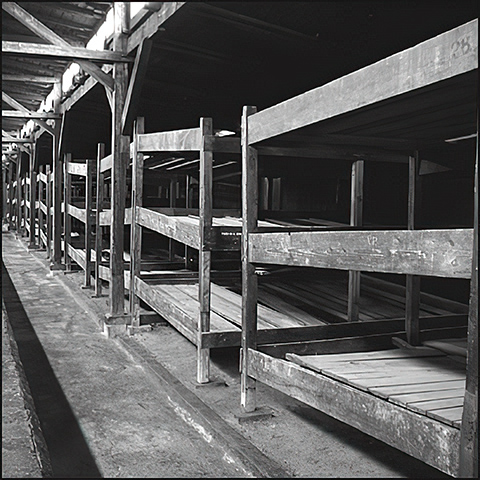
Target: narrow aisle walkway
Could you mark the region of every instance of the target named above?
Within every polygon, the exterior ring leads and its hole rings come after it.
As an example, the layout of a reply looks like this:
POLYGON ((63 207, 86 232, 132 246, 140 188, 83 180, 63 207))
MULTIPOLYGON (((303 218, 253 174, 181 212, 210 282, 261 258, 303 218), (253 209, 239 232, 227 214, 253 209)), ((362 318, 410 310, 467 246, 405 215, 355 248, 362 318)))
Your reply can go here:
POLYGON ((7 310, 41 423, 44 436, 49 448, 54 476, 62 477, 236 477, 249 475, 240 465, 231 463, 224 455, 177 415, 166 394, 152 384, 143 368, 114 342, 99 333, 97 324, 78 305, 56 276, 63 273, 51 273, 10 234, 3 233, 3 261, 7 270, 2 267, 3 294, 7 310), (22 285, 17 295, 14 284, 22 285))

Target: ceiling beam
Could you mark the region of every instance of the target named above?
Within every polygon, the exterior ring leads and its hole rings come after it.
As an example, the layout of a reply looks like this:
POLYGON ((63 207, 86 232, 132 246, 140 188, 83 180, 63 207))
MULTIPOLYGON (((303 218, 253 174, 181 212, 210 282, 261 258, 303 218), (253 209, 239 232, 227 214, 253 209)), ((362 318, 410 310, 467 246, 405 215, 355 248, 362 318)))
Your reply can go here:
POLYGON ((61 77, 49 76, 26 75, 22 74, 14 75, 16 74, 2 74, 2 82, 7 81, 26 82, 41 83, 45 83, 52 84, 60 81, 61 77))
MULTIPOLYGON (((14 2, 2 2, 2 9, 11 15, 17 20, 28 28, 40 37, 54 45, 67 48, 71 48, 70 44, 14 2)), ((114 81, 112 77, 106 73, 98 66, 88 61, 81 60, 77 62, 84 71, 88 73, 112 92, 114 88, 114 81)))
POLYGON ((24 112, 16 110, 14 111, 8 111, 2 110, 2 118, 9 118, 32 119, 60 119, 61 115, 59 114, 43 112, 24 112))
POLYGON ((117 52, 92 50, 78 47, 63 47, 59 46, 19 42, 2 41, 2 54, 17 54, 38 56, 53 57, 64 59, 80 60, 79 59, 94 61, 100 61, 104 63, 127 62, 133 62, 132 58, 128 57, 124 54, 117 52))
MULTIPOLYGON (((14 99, 4 92, 2 92, 2 101, 3 101, 13 108, 20 111, 24 113, 33 113, 14 99)), ((32 119, 32 121, 36 123, 40 126, 47 130, 50 134, 55 135, 55 129, 49 125, 45 121, 38 119, 32 119)))

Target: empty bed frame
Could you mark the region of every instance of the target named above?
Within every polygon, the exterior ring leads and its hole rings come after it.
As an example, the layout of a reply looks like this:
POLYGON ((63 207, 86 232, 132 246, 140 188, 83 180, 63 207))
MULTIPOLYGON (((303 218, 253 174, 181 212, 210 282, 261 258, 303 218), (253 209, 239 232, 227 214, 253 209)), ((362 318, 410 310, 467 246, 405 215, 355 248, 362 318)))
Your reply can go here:
POLYGON ((304 402, 455 477, 474 470, 479 457, 476 445, 477 397, 478 309, 477 305, 478 263, 478 130, 477 135, 475 213, 474 228, 414 229, 415 200, 418 157, 413 151, 409 163, 409 214, 407 230, 376 230, 357 227, 319 231, 262 231, 257 222, 257 150, 278 140, 287 141, 290 133, 316 136, 337 135, 345 140, 351 135, 364 142, 392 138, 392 130, 401 132, 393 139, 399 141, 435 139, 445 146, 444 139, 471 136, 478 128, 476 98, 478 63, 478 20, 474 20, 379 62, 257 113, 255 107, 244 107, 242 123, 243 171, 243 300, 241 406, 247 413, 256 410, 256 379, 304 402), (365 336, 368 346, 362 345, 361 329, 373 322, 330 325, 311 329, 310 336, 298 335, 297 342, 272 342, 270 346, 260 345, 256 319, 257 293, 256 268, 270 264, 407 275, 405 321, 395 336, 403 338, 403 348, 395 348, 390 334, 387 342, 365 336), (466 325, 455 318, 424 322, 418 319, 419 276, 446 277, 453 279, 470 279, 471 297, 468 318, 468 350, 466 325), (337 328, 360 340, 346 339, 334 355, 324 347, 337 328), (420 345, 426 340, 442 339, 451 339, 439 349, 420 345), (468 361, 460 359, 450 354, 468 352, 468 361))
POLYGON ((73 161, 71 154, 66 154, 64 162, 64 261, 67 271, 71 271, 72 260, 84 270, 84 288, 91 288, 91 276, 94 270, 92 259, 94 243, 93 232, 93 226, 95 218, 93 196, 94 179, 96 174, 96 166, 95 159, 90 159, 73 161), (82 227, 72 231, 72 218, 76 219, 77 226, 83 223, 82 227))

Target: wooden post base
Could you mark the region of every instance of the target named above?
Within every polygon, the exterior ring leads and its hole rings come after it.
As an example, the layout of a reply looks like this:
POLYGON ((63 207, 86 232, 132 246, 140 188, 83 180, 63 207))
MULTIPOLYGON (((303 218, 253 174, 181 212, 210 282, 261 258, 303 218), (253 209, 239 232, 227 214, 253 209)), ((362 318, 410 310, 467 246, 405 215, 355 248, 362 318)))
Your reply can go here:
POLYGON ((235 415, 239 423, 244 423, 256 421, 270 418, 274 416, 274 410, 268 407, 260 407, 251 412, 243 412, 235 415))

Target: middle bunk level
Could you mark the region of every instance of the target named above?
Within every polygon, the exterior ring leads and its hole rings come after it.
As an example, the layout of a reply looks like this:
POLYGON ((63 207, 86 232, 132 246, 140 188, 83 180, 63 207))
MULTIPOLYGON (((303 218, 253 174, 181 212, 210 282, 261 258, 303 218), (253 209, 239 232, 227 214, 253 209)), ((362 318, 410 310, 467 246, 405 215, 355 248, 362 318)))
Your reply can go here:
MULTIPOLYGON (((240 137, 214 135, 211 119, 202 119, 198 128, 145 134, 138 128, 133 141, 132 194, 133 207, 130 246, 131 265, 128 280, 133 325, 140 326, 138 304, 147 304, 198 347, 197 381, 208 382, 208 352, 210 348, 241 346, 242 311, 241 256, 243 223, 239 211, 241 196, 240 137), (171 267, 146 268, 147 258, 159 260, 164 255, 167 238, 171 267), (169 192, 169 206, 154 206, 162 203, 162 192, 169 192), (159 183, 156 190, 152 185, 155 177, 159 183), (170 183, 170 188, 162 187, 161 181, 170 183), (172 181, 173 172, 179 172, 179 176, 172 181)), ((362 290, 356 322, 352 322, 349 307, 352 287, 349 283, 348 273, 331 270, 280 268, 273 266, 257 268, 258 286, 258 344, 274 344, 307 341, 312 338, 340 338, 357 337, 359 341, 377 339, 383 335, 386 342, 404 330, 405 300, 405 287, 380 278, 362 274, 362 290)), ((351 203, 359 197, 359 190, 350 190, 359 174, 352 175, 349 162, 333 179, 325 179, 332 191, 328 198, 316 203, 308 200, 308 191, 303 191, 303 201, 293 200, 291 186, 297 187, 295 181, 286 181, 285 176, 271 176, 267 166, 258 180, 260 216, 257 227, 264 232, 311 232, 347 228, 351 203)), ((422 292, 419 314, 424 328, 453 324, 469 310, 465 304, 422 292)), ((291 156, 291 150, 266 147, 259 152, 280 162, 279 156, 291 156)))

